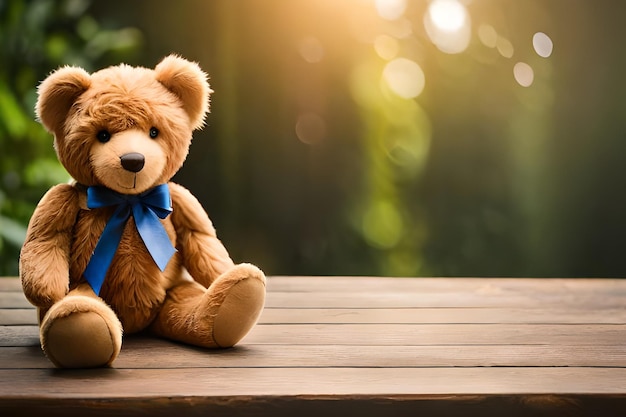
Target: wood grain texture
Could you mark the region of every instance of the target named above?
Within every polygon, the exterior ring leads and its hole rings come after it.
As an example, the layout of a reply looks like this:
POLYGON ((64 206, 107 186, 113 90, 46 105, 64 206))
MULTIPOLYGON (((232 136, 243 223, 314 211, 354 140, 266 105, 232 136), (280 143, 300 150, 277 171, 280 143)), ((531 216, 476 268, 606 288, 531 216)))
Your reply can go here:
POLYGON ((37 317, 36 310, 32 308, 21 308, 19 309, 0 309, 0 325, 4 326, 21 325, 37 325, 37 317))
MULTIPOLYGON (((302 324, 274 325, 262 324, 257 326, 242 340, 241 344, 305 345, 318 344, 361 346, 387 346, 410 345, 428 346, 441 345, 544 345, 559 346, 563 345, 596 346, 618 345, 625 343, 626 325, 621 324, 609 325, 572 324, 568 325, 544 325, 524 324, 510 325, 496 324, 492 325, 476 324, 436 324, 430 325, 408 324, 302 324)), ((0 330, 0 344, 7 346, 23 346, 22 340, 30 345, 38 335, 37 326, 2 326, 0 330)))
MULTIPOLYGON (((290 308, 265 308, 259 320, 259 324, 318 324, 322 323, 351 324, 451 324, 505 324, 509 323, 544 324, 626 324, 626 309, 612 308, 550 308, 455 308, 450 308, 406 308, 402 309, 384 308, 373 309, 363 308, 308 308, 304 309, 290 308)), ((26 308, 0 309, 0 325, 37 325, 37 317, 35 308, 26 308)), ((0 304, 2 296, 0 292, 0 304)))
MULTIPOLYGON (((324 345, 257 345, 247 344, 225 350, 211 351, 152 338, 131 338, 126 340, 122 351, 115 364, 115 369, 235 368, 261 367, 266 368, 307 368, 352 367, 364 368, 373 367, 398 368, 423 367, 622 367, 626 360, 626 346, 577 346, 520 345, 516 346, 496 345, 469 346, 465 345, 449 346, 387 346, 383 348, 378 346, 324 345)), ((38 345, 30 346, 4 347, 0 359, 0 369, 53 369, 52 365, 44 356, 38 345)))
MULTIPOLYGON (((626 308, 597 308, 593 309, 581 307, 563 308, 559 307, 537 308, 460 308, 450 307, 448 308, 406 308, 402 309, 386 308, 308 308, 304 309, 292 308, 265 308, 259 322, 269 324, 308 324, 331 323, 354 324, 499 324, 605 324, 621 324, 626 323, 626 308)), ((33 322, 37 321, 33 313, 33 322)))
POLYGON ((624 397, 609 395, 551 395, 547 394, 479 395, 444 395, 333 395, 325 396, 311 395, 289 396, 234 396, 220 397, 216 396, 132 397, 119 398, 114 401, 104 398, 74 399, 62 402, 44 397, 21 399, 0 400, 0 410, 4 415, 17 416, 45 415, 50 417, 85 416, 93 417, 124 416, 143 416, 160 417, 183 416, 188 417, 225 416, 234 417, 289 416, 308 417, 357 415, 361 417, 378 417, 383 416, 406 417, 424 416, 435 417, 452 416, 475 417, 530 417, 534 416, 549 417, 557 416, 578 417, 623 417, 624 397))
POLYGON ((398 292, 350 292, 346 293, 334 292, 280 292, 267 294, 266 307, 271 308, 285 307, 290 308, 450 308, 454 307, 463 308, 495 307, 508 308, 526 308, 530 305, 534 308, 566 307, 579 308, 584 305, 586 309, 605 308, 617 309, 623 308, 626 295, 616 294, 552 293, 530 294, 492 294, 443 292, 433 294, 431 293, 400 291, 398 292))
POLYGON ((127 336, 113 368, 68 371, 54 369, 40 349, 35 309, 24 299, 17 278, 0 278, 0 415, 27 415, 40 412, 49 416, 145 414, 149 415, 276 416, 350 415, 507 416, 624 416, 626 408, 626 280, 608 279, 414 278, 339 277, 269 277, 266 308, 257 325, 238 347, 224 350, 207 350, 142 335, 127 336))
POLYGON ((268 290, 273 293, 286 292, 295 293, 302 292, 311 293, 320 292, 337 293, 366 293, 379 294, 405 292, 427 294, 437 294, 450 293, 459 295, 471 293, 486 296, 523 296, 540 297, 546 295, 562 297, 575 294, 588 295, 605 295, 611 297, 622 297, 626 295, 626 286, 618 279, 567 279, 553 278, 549 279, 533 278, 400 278, 388 277, 384 278, 374 277, 273 277, 268 283, 268 290))
POLYGON ((575 393, 625 395, 626 369, 586 368, 571 367, 557 368, 472 367, 418 368, 353 368, 349 367, 327 368, 250 368, 230 368, 126 369, 115 368, 86 370, 8 369, 0 371, 0 392, 2 398, 34 398, 42 396, 41 385, 46 384, 45 395, 67 398, 107 398, 173 396, 213 396, 226 397, 234 395, 251 396, 301 396, 384 395, 535 394, 571 394, 575 393))
POLYGON ((20 280, 12 277, 0 277, 0 292, 22 292, 22 288, 20 280))
POLYGON ((319 324, 312 325, 291 324, 287 325, 260 325, 254 328, 244 340, 245 343, 290 344, 375 345, 379 346, 396 345, 449 345, 453 344, 472 345, 494 344, 507 345, 529 344, 534 345, 544 344, 556 346, 567 344, 575 344, 583 346, 608 345, 623 344, 626 340, 626 324, 600 325, 576 324, 565 325, 503 324, 431 324, 424 325, 416 324, 319 324))

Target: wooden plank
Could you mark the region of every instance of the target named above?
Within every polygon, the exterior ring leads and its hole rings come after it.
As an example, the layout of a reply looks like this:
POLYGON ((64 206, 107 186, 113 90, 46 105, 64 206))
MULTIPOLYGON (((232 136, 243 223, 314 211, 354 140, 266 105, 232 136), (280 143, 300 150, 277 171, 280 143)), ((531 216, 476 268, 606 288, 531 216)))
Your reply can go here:
POLYGON ((38 369, 50 369, 55 367, 45 356, 39 344, 38 345, 13 347, 14 346, 4 346, 0 347, 0 369, 27 369, 31 368, 38 369))
MULTIPOLYGON (((573 324, 569 325, 501 324, 426 324, 318 324, 306 325, 298 324, 276 325, 267 325, 259 324, 243 339, 242 344, 307 345, 317 345, 321 344, 365 346, 416 345, 426 346, 443 345, 548 345, 559 346, 563 345, 594 346, 608 346, 624 344, 626 337, 626 325, 603 325, 573 324)), ((30 346, 38 343, 38 328, 34 326, 0 326, 0 344, 4 346, 30 346)))
MULTIPOLYGON (((374 367, 397 368, 422 367, 611 367, 626 368, 626 346, 597 346, 591 349, 587 346, 503 345, 461 346, 385 346, 383 350, 378 346, 324 345, 258 345, 246 344, 223 350, 206 350, 158 339, 130 337, 126 339, 122 350, 113 367, 117 369, 162 369, 195 368, 199 370, 206 368, 280 368, 291 367, 308 368, 353 367, 363 368, 374 367)), ((48 369, 54 367, 45 357, 39 346, 1 348, 0 369, 48 369)))
POLYGON ((585 416, 622 417, 626 402, 623 397, 614 395, 555 395, 537 394, 491 395, 459 394, 455 395, 388 395, 384 396, 354 395, 338 397, 314 395, 284 396, 233 396, 225 397, 185 396, 150 398, 122 398, 114 400, 93 398, 69 401, 60 401, 43 397, 32 399, 19 399, 4 402, 0 399, 0 411, 2 415, 19 416, 44 415, 50 417, 88 416, 92 417, 132 415, 203 417, 208 415, 213 417, 224 416, 273 417, 284 416, 312 417, 342 415, 357 415, 361 417, 376 417, 390 415, 397 417, 431 416, 498 417, 504 415, 508 417, 585 416))
POLYGON ((0 326, 23 325, 37 325, 38 323, 36 310, 33 308, 28 308, 24 309, 0 309, 0 326))
POLYGON ((23 326, 17 325, 15 326, 0 326, 0 347, 15 346, 35 346, 39 345, 39 328, 36 326, 23 326))
MULTIPOLYGON (((496 294, 509 292, 528 293, 536 294, 548 292, 562 294, 568 293, 603 294, 613 294, 618 293, 622 295, 626 294, 626 279, 605 279, 597 278, 587 279, 579 278, 575 279, 563 278, 410 278, 388 277, 367 277, 315 276, 311 277, 289 276, 268 276, 268 291, 273 292, 391 292, 398 291, 429 292, 456 292, 460 293, 473 292, 488 294, 496 294)), ((0 292, 22 292, 20 280, 15 277, 0 277, 0 292)))
MULTIPOLYGON (((598 308, 607 309, 621 309, 626 308, 626 298, 615 294, 611 296, 576 295, 570 297, 554 295, 542 298, 529 296, 514 296, 502 297, 477 294, 441 294, 383 293, 356 293, 352 294, 330 293, 284 293, 268 292, 266 300, 266 308, 417 308, 475 308, 479 307, 524 308, 531 305, 533 308, 570 307, 593 310, 598 308)), ((0 304, 5 308, 28 308, 32 306, 21 292, 1 292, 0 297, 0 304)))
MULTIPOLYGON (((269 276, 268 281, 268 292, 392 292, 405 291, 430 293, 435 292, 449 292, 462 293, 471 292, 494 295, 498 294, 511 293, 539 294, 543 293, 570 294, 576 293, 593 294, 626 294, 626 279, 551 279, 529 278, 408 278, 386 277, 301 277, 269 276)), ((18 278, 12 277, 0 278, 0 291, 11 292, 22 292, 21 284, 18 278)))
MULTIPOLYGON (((316 324, 320 323, 351 324, 364 323, 411 324, 477 323, 488 324, 524 323, 547 324, 626 324, 626 309, 596 309, 592 310, 560 309, 528 309, 488 308, 420 308, 398 309, 319 309, 295 309, 265 308, 259 320, 259 324, 316 324)), ((23 309, 0 309, 0 325, 38 325, 35 308, 23 309)))
MULTIPOLYGON (((333 293, 292 293, 268 292, 266 299, 266 308, 370 308, 374 309, 383 308, 475 308, 486 307, 509 308, 525 308, 529 306, 536 308, 569 307, 592 310, 599 309, 621 309, 626 308, 626 297, 615 294, 604 296, 584 295, 564 296, 552 295, 541 298, 528 295, 500 297, 477 294, 463 294, 445 293, 434 295, 430 294, 396 293, 355 293, 351 294, 333 293)), ((5 308, 27 308, 32 307, 23 294, 18 292, 1 292, 0 297, 0 304, 5 308)))
POLYGON ((565 307, 573 307, 593 309, 598 308, 608 308, 617 309, 626 308, 626 297, 616 293, 604 295, 582 294, 567 295, 551 294, 538 295, 526 294, 519 295, 515 294, 505 296, 470 293, 444 293, 434 294, 405 292, 359 293, 331 293, 317 292, 313 293, 269 292, 266 299, 266 306, 270 308, 435 308, 455 307, 460 308, 493 307, 525 308, 529 306, 536 308, 547 308, 556 306, 565 307))
POLYGON ((501 324, 434 324, 430 325, 408 324, 319 324, 311 325, 292 324, 288 325, 257 325, 245 339, 245 343, 284 344, 329 344, 352 345, 448 345, 497 344, 508 345, 523 344, 580 345, 590 346, 623 344, 626 340, 626 325, 601 325, 573 324, 569 325, 501 324))
MULTIPOLYGON (((382 308, 378 309, 358 308, 310 308, 306 309, 290 308, 265 308, 258 323, 288 324, 345 323, 343 324, 369 323, 406 324, 411 323, 420 324, 468 323, 499 324, 514 323, 577 324, 626 324, 626 309, 609 308, 590 309, 582 307, 562 308, 551 307, 546 308, 408 308, 404 309, 382 308)), ((34 315, 34 322, 24 324, 33 324, 37 322, 34 315)))
MULTIPOLYGON (((605 279, 595 278, 591 279, 535 278, 408 278, 386 277, 301 277, 269 276, 268 281, 268 292, 346 292, 350 293, 359 292, 398 292, 443 293, 447 292, 460 293, 472 292, 485 295, 526 294, 526 295, 549 294, 559 295, 576 294, 626 296, 626 279, 605 279)), ((0 292, 22 292, 21 284, 18 278, 12 277, 0 278, 0 292)))
POLYGON ((14 277, 0 277, 0 292, 21 292, 22 290, 21 282, 18 278, 14 277))
POLYGON ((2 415, 17 416, 45 415, 49 417, 88 416, 92 417, 133 415, 203 417, 208 415, 213 417, 226 416, 270 417, 285 416, 312 417, 342 415, 357 415, 361 417, 376 417, 390 415, 397 417, 431 416, 498 417, 504 415, 508 417, 585 416, 622 417, 626 402, 623 397, 614 395, 558 395, 532 394, 495 395, 458 394, 454 395, 387 395, 383 397, 366 395, 334 396, 236 396, 222 397, 186 396, 147 398, 123 398, 112 400, 95 398, 67 401, 51 399, 46 397, 0 401, 0 411, 2 415))
POLYGON ((347 368, 214 368, 205 372, 192 368, 170 369, 123 369, 107 368, 56 372, 46 369, 0 369, 0 398, 9 399, 50 397, 79 399, 84 398, 106 398, 200 396, 282 396, 315 395, 341 396, 346 395, 385 395, 528 394, 575 394, 579 393, 626 396, 626 368, 551 367, 545 368, 515 368, 503 367, 463 368, 347 368))
MULTIPOLYGON (((395 324, 472 324, 517 324, 521 323, 534 324, 626 324, 626 309, 606 308, 607 309, 562 308, 432 308, 378 309, 356 308, 311 308, 307 309, 289 308, 273 308, 267 307, 263 312, 259 320, 259 324, 317 324, 321 323, 350 324, 364 323, 395 324)), ((0 325, 38 325, 36 310, 32 307, 17 309, 0 309, 0 325)))
POLYGON ((25 308, 34 307, 28 301, 22 292, 0 292, 0 305, 4 309, 18 308, 22 309, 25 308))
MULTIPOLYGON (((519 279, 522 283, 517 283, 518 279, 446 279, 363 278, 364 285, 355 285, 357 278, 337 278, 337 284, 333 284, 332 278, 301 278, 269 277, 268 282, 268 293, 266 307, 271 308, 398 308, 488 307, 513 308, 568 306, 591 309, 599 308, 620 309, 626 308, 626 280, 529 280, 519 279), (306 291, 292 291, 310 284, 310 289, 306 291), (451 287, 457 280, 461 288, 451 287), (286 286, 290 287, 290 291, 278 291, 286 286), (354 288, 350 289, 345 282, 351 282, 354 288), (463 290, 463 282, 469 289, 463 290), (429 285, 418 285, 422 281, 429 285), (318 280, 324 282, 316 284, 318 280)), ((0 291, 0 304, 5 308, 27 308, 32 306, 20 291, 0 291)), ((8 280, 17 283, 16 279, 8 280)))
POLYGON ((567 294, 577 293, 592 294, 626 294, 626 279, 608 279, 594 278, 590 279, 550 278, 428 278, 368 277, 315 276, 311 277, 285 276, 274 276, 268 278, 268 290, 273 292, 406 292, 440 293, 444 292, 463 293, 471 292, 494 295, 510 293, 527 294, 540 294, 544 293, 567 294))

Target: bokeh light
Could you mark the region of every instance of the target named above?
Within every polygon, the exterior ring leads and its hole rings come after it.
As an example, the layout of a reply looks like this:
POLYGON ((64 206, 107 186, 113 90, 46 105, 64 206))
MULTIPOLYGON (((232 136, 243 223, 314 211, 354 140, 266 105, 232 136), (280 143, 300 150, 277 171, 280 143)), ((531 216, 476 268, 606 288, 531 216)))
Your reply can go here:
POLYGON ((395 20, 399 18, 404 14, 406 7, 406 0, 375 0, 375 6, 378 14, 381 17, 388 20, 395 20))
POLYGON ((510 58, 512 57, 514 53, 514 49, 513 45, 507 38, 500 36, 499 35, 496 44, 496 48, 501 55, 506 58, 510 58))
POLYGON ((319 62, 323 59, 325 51, 323 46, 317 37, 309 36, 300 40, 298 46, 298 51, 302 57, 305 61, 311 63, 315 63, 319 62))
POLYGON ((478 29, 478 36, 480 41, 486 46, 490 48, 495 48, 497 45, 498 35, 495 29, 490 25, 485 24, 481 24, 478 29))
POLYGON ((374 44, 374 48, 379 57, 386 60, 390 60, 396 57, 399 51, 399 45, 398 40, 388 35, 380 35, 375 39, 374 44))
POLYGON ((459 31, 465 24, 468 17, 465 7, 462 4, 455 0, 435 0, 430 5, 428 9, 428 14, 433 24, 442 31, 453 32, 459 31))
POLYGON ((305 112, 298 116, 295 127, 296 135, 301 142, 308 144, 314 144, 323 140, 326 136, 327 129, 325 120, 319 115, 312 112, 305 112))
POLYGON ((523 62, 519 62, 514 65, 513 71, 515 80, 522 86, 524 87, 528 87, 533 84, 534 78, 534 72, 532 68, 529 64, 523 62))
POLYGON ((424 17, 424 26, 427 34, 431 41, 436 45, 438 49, 445 53, 454 54, 460 53, 466 50, 469 44, 471 36, 471 29, 470 18, 465 6, 456 0, 435 0, 430 3, 427 11, 424 17))
POLYGON ((549 36, 542 32, 536 32, 533 37, 533 46, 536 53, 540 56, 545 58, 549 57, 552 53, 553 47, 553 42, 549 36))
POLYGON ((383 70, 383 79, 392 91, 397 95, 403 98, 409 99, 414 98, 420 95, 425 85, 425 78, 424 73, 420 66, 415 62, 406 58, 396 58, 388 63, 383 70))

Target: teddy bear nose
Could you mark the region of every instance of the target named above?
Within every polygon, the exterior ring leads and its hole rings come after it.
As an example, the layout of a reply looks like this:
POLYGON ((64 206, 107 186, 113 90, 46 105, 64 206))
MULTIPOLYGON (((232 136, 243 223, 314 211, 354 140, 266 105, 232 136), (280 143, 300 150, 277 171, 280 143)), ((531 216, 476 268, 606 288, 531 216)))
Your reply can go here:
POLYGON ((145 157, 140 153, 133 152, 125 154, 120 157, 122 167, 127 170, 131 172, 137 173, 137 172, 141 171, 144 166, 145 161, 145 157))

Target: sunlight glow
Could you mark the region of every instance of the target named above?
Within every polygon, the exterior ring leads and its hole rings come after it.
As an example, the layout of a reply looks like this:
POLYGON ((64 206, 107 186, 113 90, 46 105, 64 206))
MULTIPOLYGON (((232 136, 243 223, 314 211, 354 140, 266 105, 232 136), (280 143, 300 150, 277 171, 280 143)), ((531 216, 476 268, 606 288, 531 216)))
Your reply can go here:
POLYGON ((414 98, 420 95, 425 85, 425 78, 424 73, 420 66, 414 61, 404 58, 396 58, 385 66, 383 73, 383 79, 394 93, 403 98, 409 99, 414 98))
POLYGON ((549 36, 542 32, 536 32, 533 37, 533 45, 534 49, 538 55, 545 58, 549 57, 552 53, 553 47, 553 42, 549 36))
POLYGON ((521 86, 525 87, 529 87, 533 83, 534 79, 534 72, 531 66, 523 62, 519 62, 515 64, 513 71, 515 79, 521 86))
POLYGON ((433 24, 442 31, 453 32, 459 31, 465 24, 467 17, 467 12, 464 6, 456 0, 435 0, 429 5, 428 14, 433 24))
POLYGON ((470 18, 465 6, 457 0, 433 0, 429 6, 427 12, 424 16, 424 25, 427 34, 431 41, 443 52, 451 54, 461 53, 468 47, 471 35, 471 29, 470 18))
POLYGON ((375 0, 375 5, 377 12, 379 16, 387 20, 395 20, 399 18, 403 15, 406 8, 406 0, 375 0))

